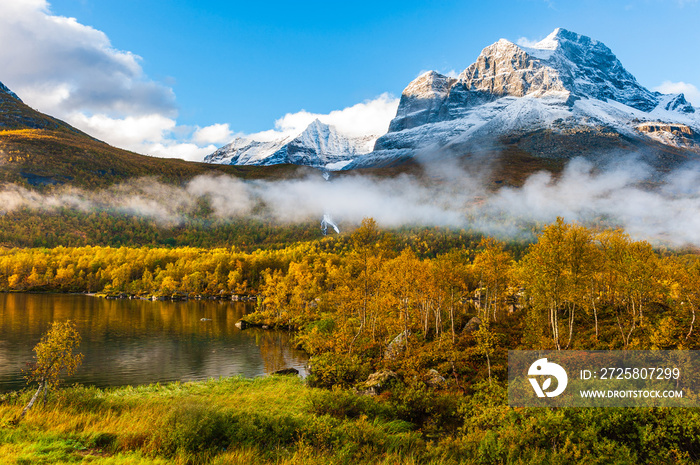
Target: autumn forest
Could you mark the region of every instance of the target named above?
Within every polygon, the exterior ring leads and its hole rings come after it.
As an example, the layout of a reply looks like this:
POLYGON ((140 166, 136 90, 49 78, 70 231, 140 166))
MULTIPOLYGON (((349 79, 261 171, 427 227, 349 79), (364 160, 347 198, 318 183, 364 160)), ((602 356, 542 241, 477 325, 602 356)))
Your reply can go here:
MULTIPOLYGON (((622 231, 587 227, 560 219, 542 228, 535 241, 529 245, 451 231, 385 231, 368 217, 354 232, 253 250, 238 247, 88 246, 41 248, 8 248, 0 251, 0 289, 7 292, 90 292, 107 298, 182 299, 235 299, 243 295, 256 300, 256 311, 244 317, 248 324, 291 331, 295 344, 310 355, 310 373, 304 385, 314 393, 304 410, 316 418, 371 422, 377 430, 344 455, 325 442, 317 443, 297 430, 288 441, 296 454, 308 449, 325 452, 323 464, 356 460, 368 453, 382 454, 388 464, 413 458, 415 463, 576 463, 588 451, 597 451, 589 463, 692 463, 700 457, 700 417, 694 410, 662 409, 519 409, 506 406, 508 349, 645 349, 697 349, 700 342, 696 311, 700 301, 700 261, 694 253, 655 248, 648 242, 634 240, 622 231), (400 441, 390 448, 385 441, 400 441)), ((206 448, 185 453, 177 447, 166 453, 149 443, 135 448, 168 457, 216 457, 206 448)), ((255 450, 254 456, 280 460, 279 450, 255 450)), ((113 452, 134 450, 117 440, 109 446, 113 452)))

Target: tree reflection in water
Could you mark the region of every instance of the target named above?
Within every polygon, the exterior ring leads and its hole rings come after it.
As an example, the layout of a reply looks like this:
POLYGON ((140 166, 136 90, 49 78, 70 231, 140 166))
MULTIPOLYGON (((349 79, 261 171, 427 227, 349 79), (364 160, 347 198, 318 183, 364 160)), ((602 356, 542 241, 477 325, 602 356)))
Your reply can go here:
POLYGON ((86 355, 81 370, 66 381, 102 386, 133 385, 157 382, 196 380, 241 375, 248 377, 260 376, 286 367, 294 367, 305 373, 306 354, 291 347, 289 334, 279 331, 266 331, 259 329, 239 330, 234 324, 251 308, 240 302, 153 302, 137 300, 108 300, 82 295, 32 294, 0 294, 0 392, 24 387, 21 370, 32 357, 31 350, 52 321, 74 320, 82 337, 81 351, 86 355))

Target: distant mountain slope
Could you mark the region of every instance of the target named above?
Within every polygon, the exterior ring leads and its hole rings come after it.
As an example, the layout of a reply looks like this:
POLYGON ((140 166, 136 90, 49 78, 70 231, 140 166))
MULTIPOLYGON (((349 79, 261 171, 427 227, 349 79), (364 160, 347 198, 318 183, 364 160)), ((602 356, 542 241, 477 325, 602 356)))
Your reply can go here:
POLYGON ((334 169, 340 169, 358 156, 371 152, 378 135, 370 135, 363 137, 352 137, 341 133, 333 126, 327 125, 316 119, 300 134, 272 140, 257 140, 253 138, 237 138, 232 142, 204 158, 204 162, 237 165, 271 165, 287 163, 334 169))
POLYGON ((258 167, 240 167, 188 162, 180 159, 165 159, 146 156, 116 148, 97 140, 59 120, 41 113, 27 106, 7 87, 0 83, 0 181, 17 183, 39 188, 55 185, 68 184, 85 187, 104 186, 135 177, 156 176, 166 182, 179 183, 198 175, 224 173, 243 178, 273 178, 298 176, 304 167, 281 165, 263 170, 258 167))

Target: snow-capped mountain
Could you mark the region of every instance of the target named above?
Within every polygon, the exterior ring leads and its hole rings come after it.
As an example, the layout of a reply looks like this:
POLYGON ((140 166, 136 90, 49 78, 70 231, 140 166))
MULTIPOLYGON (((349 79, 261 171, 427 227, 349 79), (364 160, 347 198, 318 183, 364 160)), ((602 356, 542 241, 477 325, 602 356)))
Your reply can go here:
POLYGON ((249 138, 237 138, 229 144, 219 149, 205 158, 204 162, 238 165, 257 165, 292 164, 305 165, 335 170, 341 169, 355 158, 364 154, 371 152, 378 135, 370 135, 363 137, 352 137, 341 133, 333 126, 325 124, 316 119, 301 134, 284 137, 270 141, 262 141, 249 138))
POLYGON ((477 60, 455 78, 432 71, 422 74, 407 86, 402 94, 397 112, 386 134, 357 139, 345 137, 331 127, 316 121, 298 136, 267 142, 239 138, 204 159, 214 163, 267 165, 281 163, 292 163, 337 169, 391 165, 410 158, 449 155, 463 156, 486 147, 508 146, 537 159, 567 159, 574 156, 607 157, 612 150, 642 153, 653 166, 664 167, 700 155, 700 116, 682 94, 668 95, 650 91, 638 83, 607 46, 596 40, 559 28, 540 42, 528 47, 502 39, 483 49, 477 60))
MULTIPOLYGON (((454 79, 432 71, 425 73, 409 84, 403 92, 398 110, 387 134, 379 138, 372 153, 358 159, 348 167, 381 165, 422 154, 445 151, 460 153, 468 150, 469 145, 493 143, 504 137, 512 139, 539 131, 546 131, 545 137, 558 136, 575 137, 578 133, 597 140, 592 149, 604 149, 607 142, 616 147, 657 142, 668 146, 699 151, 700 117, 682 95, 665 95, 651 91, 640 85, 603 43, 563 29, 557 29, 533 47, 524 47, 503 39, 483 49, 476 61, 454 79)), ((572 156, 566 144, 550 145, 543 149, 542 144, 533 144, 538 146, 538 157, 572 156)))

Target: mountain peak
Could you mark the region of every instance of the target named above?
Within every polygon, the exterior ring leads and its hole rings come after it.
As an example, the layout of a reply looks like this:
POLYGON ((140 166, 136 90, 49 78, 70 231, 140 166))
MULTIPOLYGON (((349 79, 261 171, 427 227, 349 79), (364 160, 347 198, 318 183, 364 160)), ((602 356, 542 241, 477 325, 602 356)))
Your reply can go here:
POLYGON ((652 92, 640 85, 605 44, 589 37, 558 27, 542 40, 532 46, 516 45, 504 38, 485 48, 475 62, 460 75, 460 80, 472 90, 485 91, 492 95, 502 96, 507 95, 519 97, 526 95, 542 96, 553 91, 568 93, 573 98, 593 98, 604 101, 613 100, 646 112, 653 110, 659 102, 652 92))
POLYGON ((500 38, 498 41, 491 45, 491 47, 508 47, 512 46, 516 44, 509 40, 504 38, 500 38))
MULTIPOLYGON (((558 27, 543 39, 536 43, 531 45, 523 45, 517 44, 503 37, 493 44, 485 48, 482 54, 494 49, 508 49, 516 48, 528 52, 532 52, 533 50, 552 51, 557 50, 565 42, 570 42, 595 46, 601 43, 586 36, 575 33, 562 28, 558 27)), ((535 54, 538 59, 540 54, 535 54)), ((546 60, 550 55, 545 55, 546 60)))
MULTIPOLYGON (((559 45, 561 40, 564 39, 566 40, 572 33, 565 29, 561 28, 557 28, 543 39, 530 47, 543 50, 555 50, 559 45)), ((579 35, 574 33, 577 37, 579 35)))
POLYGON ((213 163, 239 165, 271 165, 284 163, 320 167, 333 170, 340 169, 352 161, 357 156, 371 151, 377 136, 354 137, 340 132, 335 126, 327 124, 316 118, 301 133, 292 136, 282 135, 277 139, 265 141, 257 141, 251 138, 238 138, 204 158, 204 162, 213 163))
POLYGON ((454 79, 450 78, 435 71, 429 71, 422 74, 410 83, 403 92, 402 95, 419 98, 434 98, 436 95, 446 93, 454 79))
POLYGON ((530 47, 531 48, 543 50, 555 50, 563 46, 564 43, 569 42, 586 47, 598 47, 602 46, 608 50, 602 43, 587 36, 559 27, 556 29, 543 39, 530 47))
MULTIPOLYGON (((542 131, 565 138, 590 138, 581 147, 595 146, 594 138, 604 147, 616 139, 609 134, 617 134, 620 138, 613 145, 623 140, 642 140, 645 145, 653 131, 640 136, 639 121, 651 121, 655 132, 670 127, 689 127, 693 134, 700 133, 700 123, 693 108, 682 95, 664 95, 652 92, 638 83, 606 45, 589 37, 558 27, 538 43, 528 46, 502 39, 484 48, 475 61, 462 72, 455 81, 434 72, 425 73, 409 84, 402 96, 396 116, 392 121, 388 133, 377 140, 374 153, 365 158, 366 163, 410 157, 422 151, 445 147, 451 152, 457 152, 475 141, 491 141, 501 136, 534 137, 542 131)), ((700 153, 700 137, 690 140, 658 136, 655 140, 678 147, 677 139, 684 144, 696 144, 700 153)), ((568 150, 566 145, 560 147, 547 143, 537 146, 537 156, 545 146, 545 153, 558 150, 564 154, 568 150)))
POLYGON ((328 125, 319 120, 321 119, 315 118, 303 132, 307 132, 313 130, 317 131, 329 128, 329 125, 328 125))

